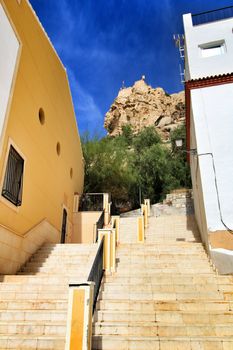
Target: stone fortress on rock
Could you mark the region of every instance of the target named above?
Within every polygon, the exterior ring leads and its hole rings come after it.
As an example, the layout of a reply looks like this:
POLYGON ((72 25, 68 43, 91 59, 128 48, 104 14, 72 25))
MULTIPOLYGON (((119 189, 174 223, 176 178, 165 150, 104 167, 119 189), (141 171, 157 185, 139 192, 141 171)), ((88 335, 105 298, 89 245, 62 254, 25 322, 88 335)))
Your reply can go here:
POLYGON ((122 134, 122 127, 125 125, 130 125, 134 133, 138 133, 145 127, 154 126, 164 141, 169 140, 170 131, 174 130, 178 126, 184 123, 185 117, 185 97, 183 91, 170 95, 160 87, 154 88, 147 84, 144 75, 141 80, 135 82, 132 87, 122 88, 119 92, 117 97, 111 106, 105 117, 104 126, 110 136, 116 136, 122 134))

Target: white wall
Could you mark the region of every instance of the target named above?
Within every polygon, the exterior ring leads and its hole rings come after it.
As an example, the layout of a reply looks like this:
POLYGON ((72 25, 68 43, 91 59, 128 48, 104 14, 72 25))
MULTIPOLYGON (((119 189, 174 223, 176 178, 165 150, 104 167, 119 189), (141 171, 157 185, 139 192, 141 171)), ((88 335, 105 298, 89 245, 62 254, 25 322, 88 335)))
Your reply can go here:
POLYGON ((220 204, 222 217, 224 222, 229 228, 233 229, 233 212, 232 208, 233 204, 233 84, 226 84, 217 86, 192 90, 191 93, 191 101, 193 113, 193 122, 195 131, 200 172, 207 225, 209 231, 226 230, 221 221, 218 203, 218 199, 220 204), (219 195, 217 195, 215 180, 215 173, 213 167, 213 160, 216 172, 216 178, 219 195))
POLYGON ((228 19, 204 24, 195 26, 193 26, 191 13, 183 16, 185 36, 186 54, 186 58, 185 77, 186 81, 193 79, 229 73, 233 72, 233 36, 232 32, 233 24, 233 18, 228 19), (225 40, 225 48, 226 52, 224 54, 211 57, 202 57, 199 45, 220 41, 225 40))
POLYGON ((13 78, 19 47, 19 43, 10 23, 3 8, 0 3, 0 138, 1 136, 3 127, 10 95, 10 91, 11 89, 13 78))
MULTIPOLYGON (((199 231, 201 235, 202 241, 205 245, 208 250, 209 248, 208 233, 205 212, 204 205, 203 192, 200 173, 199 161, 198 157, 194 156, 190 156, 190 162, 192 182, 195 213, 195 217, 198 225, 199 231)), ((196 141, 196 137, 193 118, 193 114, 191 109, 190 128, 190 149, 197 149, 196 141)))

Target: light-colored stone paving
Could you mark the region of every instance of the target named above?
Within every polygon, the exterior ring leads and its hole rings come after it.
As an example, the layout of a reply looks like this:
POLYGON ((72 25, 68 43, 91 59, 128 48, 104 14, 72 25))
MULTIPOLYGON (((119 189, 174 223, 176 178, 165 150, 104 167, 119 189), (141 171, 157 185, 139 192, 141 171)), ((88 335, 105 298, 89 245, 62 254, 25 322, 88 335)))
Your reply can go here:
POLYGON ((125 243, 137 243, 137 217, 135 216, 133 217, 128 217, 120 218, 120 240, 122 244, 125 243))
POLYGON ((182 215, 167 215, 156 217, 150 217, 145 243, 137 243, 137 232, 136 217, 129 217, 121 219, 121 243, 117 249, 117 270, 115 274, 105 277, 94 317, 93 338, 93 350, 196 350, 233 350, 233 276, 219 276, 211 265, 201 242, 194 217, 182 215))
POLYGON ((68 287, 69 283, 76 283, 86 281, 90 271, 97 249, 97 245, 74 244, 56 245, 47 244, 38 251, 25 266, 21 272, 17 275, 0 276, 0 350, 13 349, 20 349, 24 350, 29 349, 45 349, 64 350, 65 344, 66 325, 68 301, 68 287))

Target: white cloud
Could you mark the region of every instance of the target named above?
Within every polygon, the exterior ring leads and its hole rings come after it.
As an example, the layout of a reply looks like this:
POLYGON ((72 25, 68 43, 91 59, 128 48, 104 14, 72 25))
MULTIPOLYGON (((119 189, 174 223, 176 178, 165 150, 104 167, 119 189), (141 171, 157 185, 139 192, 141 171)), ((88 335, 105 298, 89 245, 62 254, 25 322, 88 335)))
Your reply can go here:
POLYGON ((73 70, 68 68, 67 70, 71 89, 72 93, 73 99, 76 115, 80 128, 83 129, 88 128, 89 125, 92 128, 99 128, 100 124, 102 127, 103 120, 103 116, 94 99, 89 92, 82 87, 78 81, 73 70))

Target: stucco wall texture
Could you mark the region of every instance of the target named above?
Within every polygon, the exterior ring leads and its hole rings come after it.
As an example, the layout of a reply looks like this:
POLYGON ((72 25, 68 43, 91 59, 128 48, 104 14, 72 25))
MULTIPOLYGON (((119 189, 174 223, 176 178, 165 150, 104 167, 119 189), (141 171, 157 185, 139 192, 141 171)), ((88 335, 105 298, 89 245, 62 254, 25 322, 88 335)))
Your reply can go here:
MULTIPOLYGON (((72 230, 73 203, 74 193, 82 193, 84 172, 83 167, 83 159, 80 140, 66 71, 34 12, 27 0, 18 1, 6 0, 0 0, 0 5, 13 29, 19 44, 19 48, 15 65, 13 78, 7 104, 7 108, 1 130, 0 149, 0 187, 1 194, 8 153, 9 145, 12 144, 24 159, 23 193, 21 206, 16 207, 0 195, 0 228, 8 231, 7 245, 11 246, 11 236, 13 241, 15 236, 24 238, 36 227, 45 222, 51 226, 53 232, 57 232, 50 240, 55 241, 60 241, 59 232, 61 228, 63 208, 66 208, 68 215, 68 239, 71 240, 72 230), (43 110, 44 117, 40 121, 39 114, 39 109, 43 110)), ((1 245, 2 234, 0 240, 0 274, 2 262, 1 245)), ((3 259, 12 260, 10 250, 3 259)), ((4 29, 0 24, 0 34, 4 37, 4 29)), ((47 237, 45 233, 45 240, 50 241, 49 230, 47 237)), ((5 78, 0 75, 0 80, 5 78)), ((2 53, 0 49, 0 57, 2 53)))

